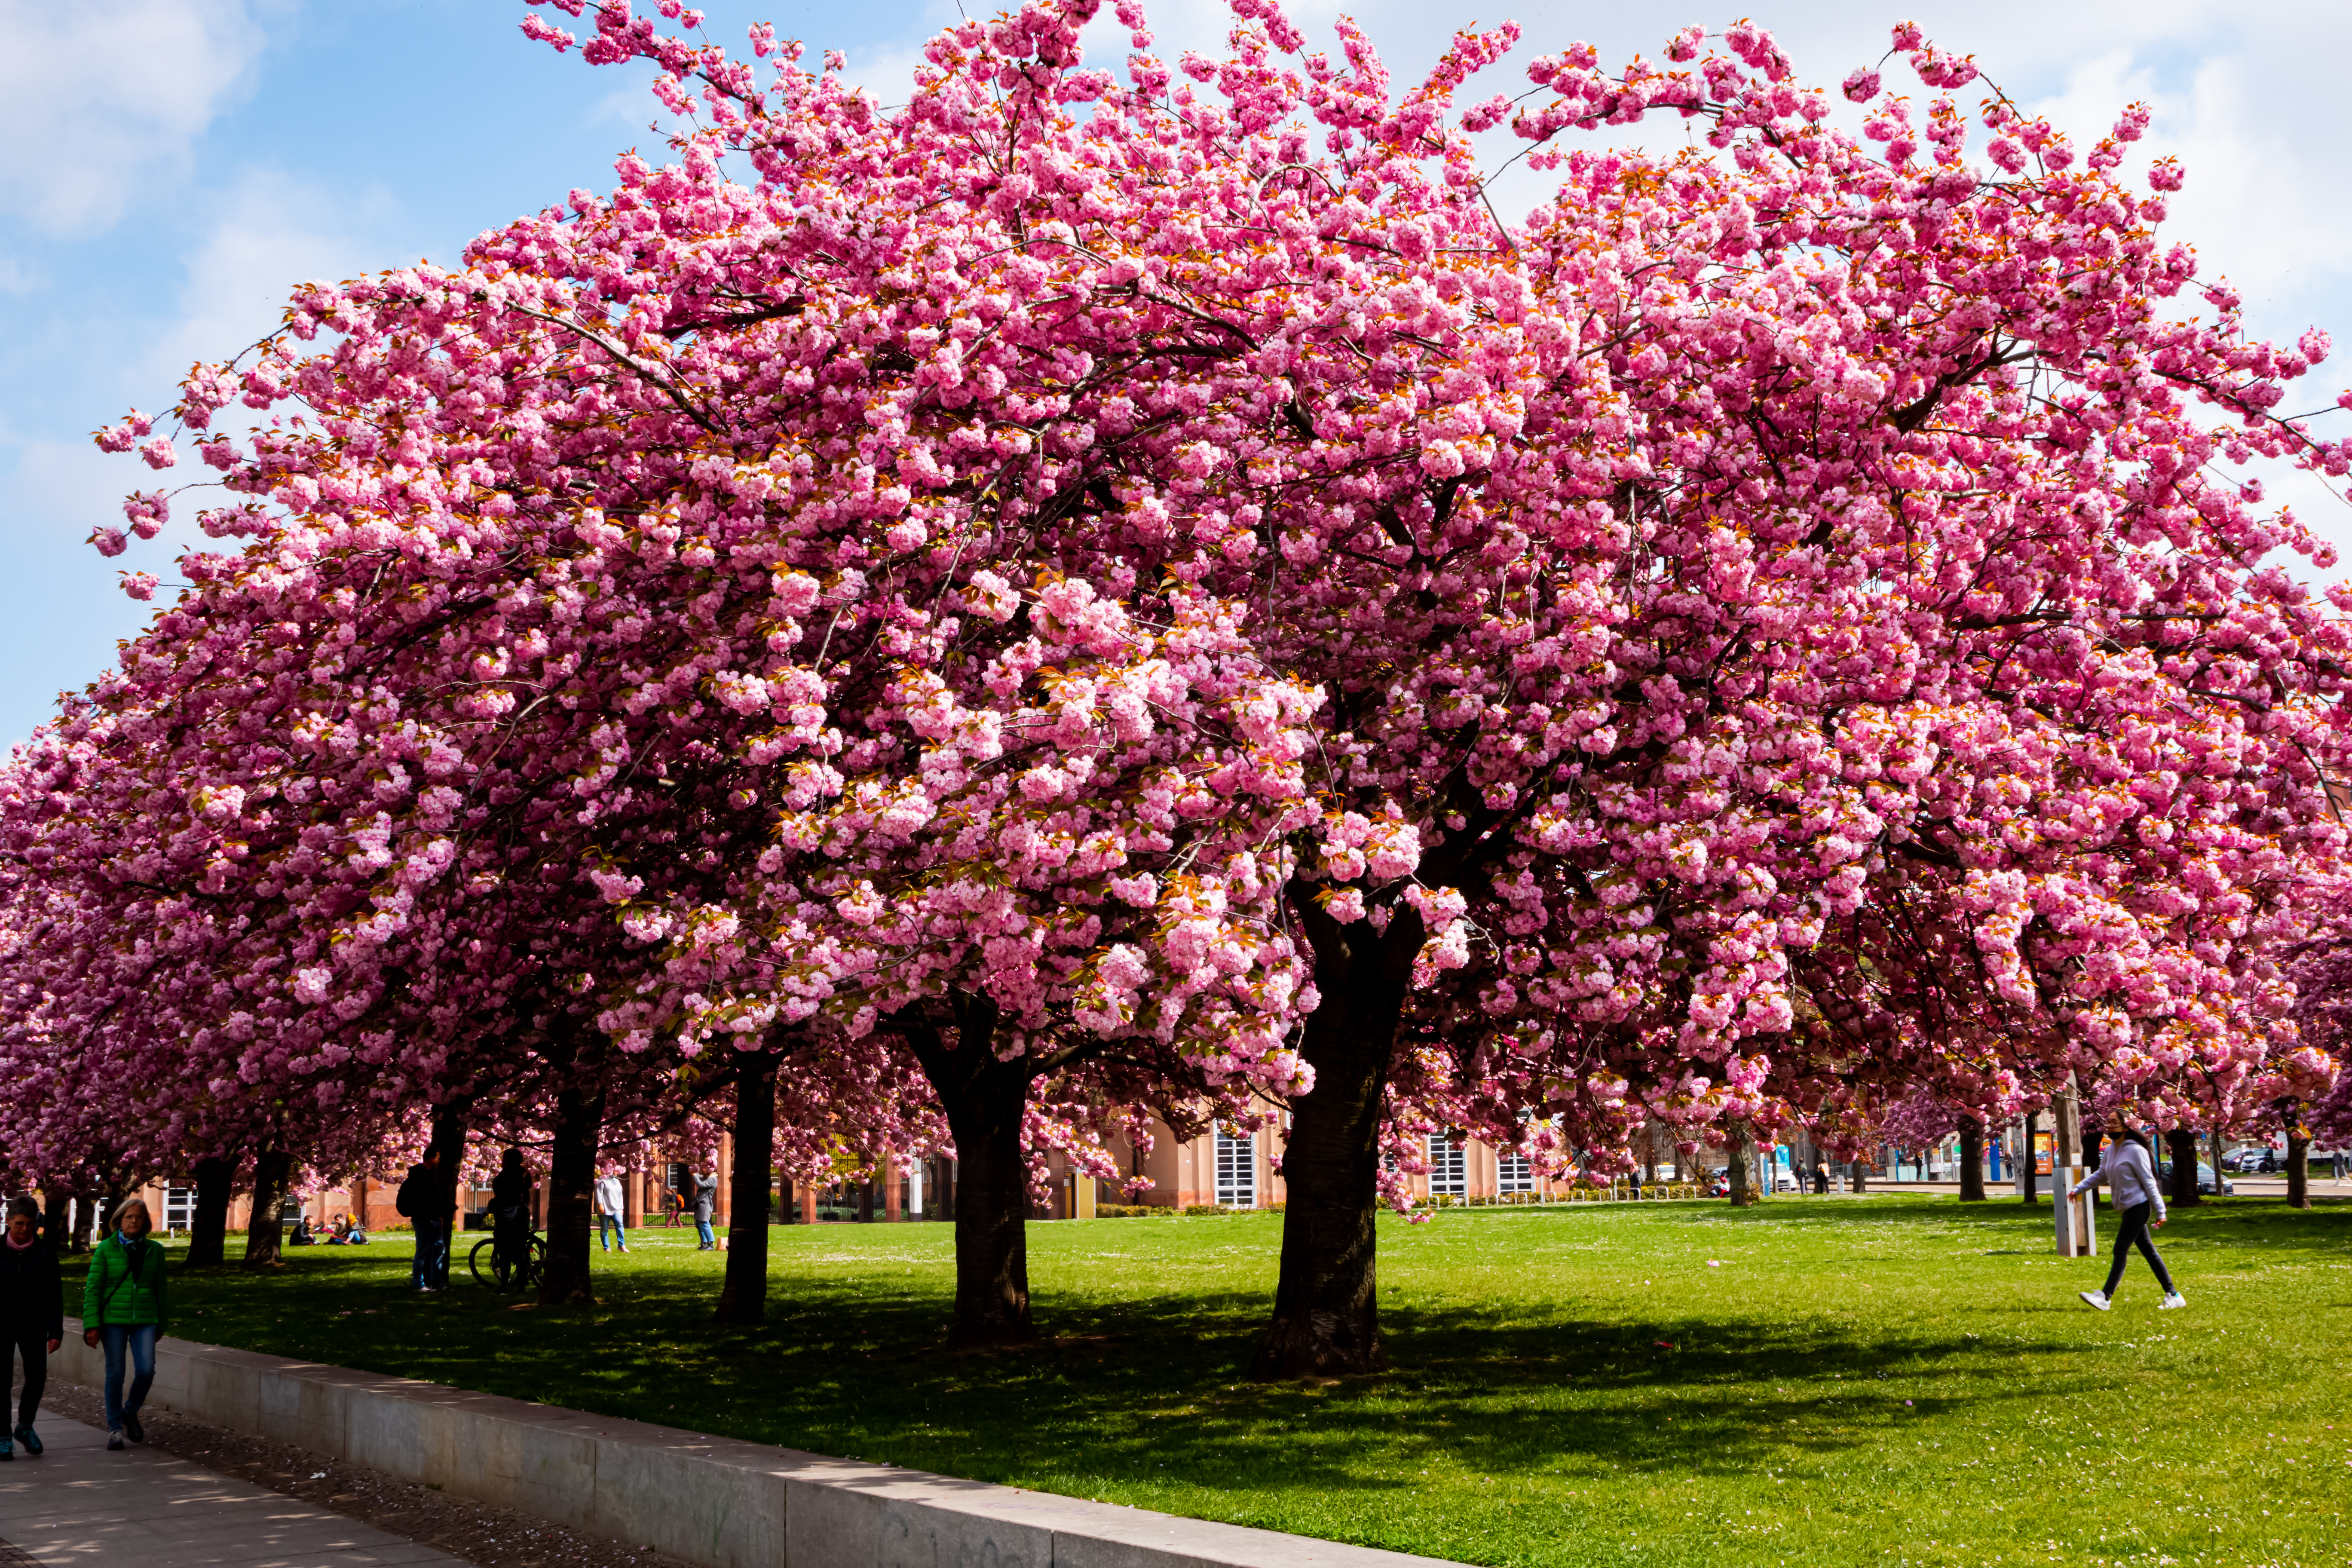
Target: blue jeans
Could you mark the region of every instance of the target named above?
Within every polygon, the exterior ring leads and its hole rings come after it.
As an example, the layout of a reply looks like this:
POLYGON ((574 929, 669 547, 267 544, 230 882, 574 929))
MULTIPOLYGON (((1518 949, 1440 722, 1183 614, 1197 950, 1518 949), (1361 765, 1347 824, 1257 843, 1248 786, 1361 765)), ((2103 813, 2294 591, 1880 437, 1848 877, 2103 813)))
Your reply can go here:
POLYGON ((608 1250, 616 1243, 625 1251, 625 1229, 619 1216, 601 1212, 598 1215, 600 1249, 608 1250))
POLYGON ((142 1406, 154 1378, 154 1351, 159 1331, 155 1324, 104 1325, 100 1329, 104 1353, 104 1406, 109 1430, 121 1429, 127 1415, 135 1415, 142 1406), (122 1392, 126 1347, 129 1351, 133 1374, 127 1399, 122 1392))
POLYGON ((445 1224, 430 1218, 417 1218, 413 1221, 415 1235, 415 1253, 412 1265, 412 1281, 417 1288, 446 1285, 447 1277, 447 1242, 445 1224))
POLYGON ((709 1218, 698 1215, 696 1222, 701 1246, 706 1248, 715 1247, 715 1239, 711 1222, 709 1218))

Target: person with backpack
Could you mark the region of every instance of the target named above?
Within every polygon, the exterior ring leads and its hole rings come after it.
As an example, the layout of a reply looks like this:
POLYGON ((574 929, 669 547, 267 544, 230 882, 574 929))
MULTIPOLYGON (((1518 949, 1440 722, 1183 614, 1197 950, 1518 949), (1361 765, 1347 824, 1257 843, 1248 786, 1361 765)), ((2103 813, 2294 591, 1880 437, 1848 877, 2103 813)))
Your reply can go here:
POLYGON ((126 1435, 132 1443, 143 1443, 144 1434, 137 1415, 153 1382, 155 1342, 170 1321, 164 1249, 151 1237, 152 1217, 142 1198, 127 1198, 114 1212, 114 1233, 94 1248, 86 1275, 82 1320, 86 1345, 105 1347, 104 1402, 110 1450, 122 1450, 126 1435), (133 1374, 127 1397, 122 1393, 126 1355, 133 1374))
POLYGON ((428 1145, 420 1162, 412 1164, 395 1194, 395 1212, 410 1220, 415 1236, 411 1281, 419 1291, 433 1292, 446 1285, 447 1273, 447 1229, 446 1210, 446 1193, 440 1177, 441 1150, 437 1145, 428 1145))
MULTIPOLYGON (((62 1299, 58 1267, 54 1251, 39 1236, 40 1208, 31 1197, 20 1195, 8 1203, 5 1234, 0 1234, 0 1320, 5 1320, 5 1333, 0 1335, 0 1356, 16 1355, 23 1364, 23 1384, 13 1429, 0 1438, 0 1461, 13 1460, 15 1447, 21 1446, 30 1457, 44 1451, 33 1424, 46 1384, 46 1357, 60 1349, 63 1331, 62 1299)), ((8 1365, 0 1362, 0 1426, 5 1426, 8 1365)))

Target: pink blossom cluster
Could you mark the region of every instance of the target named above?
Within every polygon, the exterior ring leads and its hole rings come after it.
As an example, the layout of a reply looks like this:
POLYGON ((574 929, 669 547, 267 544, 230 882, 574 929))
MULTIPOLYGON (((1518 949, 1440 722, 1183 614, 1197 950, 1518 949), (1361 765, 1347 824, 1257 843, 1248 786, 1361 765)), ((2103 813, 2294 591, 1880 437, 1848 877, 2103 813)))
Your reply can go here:
MULTIPOLYGON (((1748 23, 1610 73, 1583 45, 1534 61, 1522 106, 1453 100, 1518 34, 1464 34, 1426 80, 1399 91, 1360 29, 1315 53, 1270 0, 1237 5, 1229 56, 1162 61, 1132 0, 1124 77, 1084 62, 1092 0, 1044 1, 937 36, 896 110, 754 29, 751 63, 614 4, 564 0, 593 63, 648 60, 679 130, 668 156, 478 239, 460 259, 305 289, 257 353, 193 373, 175 413, 226 497, 197 520, 231 551, 182 555, 188 591, 10 764, 0 804, 10 875, 10 1050, 63 1089, 131 1069, 169 1088, 121 1156, 135 1164, 294 1119, 329 1163, 412 1137, 419 1106, 459 1097, 528 1128, 592 1081, 614 1128, 656 1139, 724 1092, 725 1051, 787 1050, 778 1159, 814 1175, 947 1145, 942 1063, 988 1057, 1034 1076, 1022 1136, 1101 1173, 1114 1131, 1257 1117, 1369 1072, 1397 1172, 1429 1129, 1479 1129, 1555 1173, 1624 1171, 1642 1130, 1861 1142, 1934 1104, 1988 1117, 2042 1104, 2065 1082, 2168 1124, 2334 1079, 2334 1045, 2301 1038, 2284 956, 2318 921, 2344 847, 2324 780, 2341 763, 2345 623, 2268 556, 2329 552, 2224 466, 2268 457, 2340 477, 2347 449, 2272 411, 2328 347, 2249 340, 2233 293, 2156 237, 2178 170, 2126 171, 2139 108, 2089 155, 1994 92, 1973 119, 1951 97, 1976 68, 1898 28, 1925 109, 1858 71, 1859 138, 1748 23), (1472 135, 1507 120, 1559 193, 1509 226, 1488 205, 1472 135), (1697 146, 1656 153, 1574 142, 1663 110, 1693 122, 1697 146)), ((65 1091, 19 1111, 43 1161, 89 1134, 65 1091)), ((174 441, 135 413, 99 442, 168 468, 174 441)), ((135 495, 125 516, 142 540, 163 525, 170 497, 135 495)))

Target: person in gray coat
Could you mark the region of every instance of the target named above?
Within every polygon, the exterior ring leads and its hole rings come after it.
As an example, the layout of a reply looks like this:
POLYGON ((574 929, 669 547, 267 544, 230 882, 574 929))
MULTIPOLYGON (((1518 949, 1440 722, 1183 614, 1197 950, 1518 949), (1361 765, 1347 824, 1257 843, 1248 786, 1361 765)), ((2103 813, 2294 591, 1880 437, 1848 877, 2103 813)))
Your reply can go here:
POLYGON ((2130 1251, 2136 1246, 2147 1261, 2165 1293, 2158 1310, 2178 1309, 2186 1305, 2148 1232, 2167 1222, 2165 1204, 2150 1156, 2127 1128, 2119 1125, 2117 1134, 2106 1142, 2100 1163, 2068 1195, 2078 1195, 2105 1182, 2120 1214, 2111 1268, 2103 1289, 2077 1292, 2081 1300, 2097 1310, 2107 1311, 2125 1274, 2130 1251))
POLYGON ((699 1238, 699 1250, 712 1250, 716 1245, 712 1226, 718 1184, 717 1172, 714 1166, 694 1175, 693 1210, 699 1238))

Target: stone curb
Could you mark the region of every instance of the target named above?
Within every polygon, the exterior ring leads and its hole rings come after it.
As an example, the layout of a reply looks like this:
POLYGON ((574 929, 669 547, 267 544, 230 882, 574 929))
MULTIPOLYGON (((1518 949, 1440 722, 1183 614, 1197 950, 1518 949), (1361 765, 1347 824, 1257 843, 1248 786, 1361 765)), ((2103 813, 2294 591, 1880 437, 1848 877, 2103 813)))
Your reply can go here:
MULTIPOLYGON (((159 1341, 151 1404, 217 1426, 247 1431, 444 1490, 662 1552, 705 1568, 1430 1568, 1437 1560, 736 1441, 398 1378, 168 1338, 159 1341)), ((54 1375, 93 1389, 102 1384, 103 1352, 82 1344, 79 1324, 69 1319, 63 1348, 50 1362, 54 1375)))

